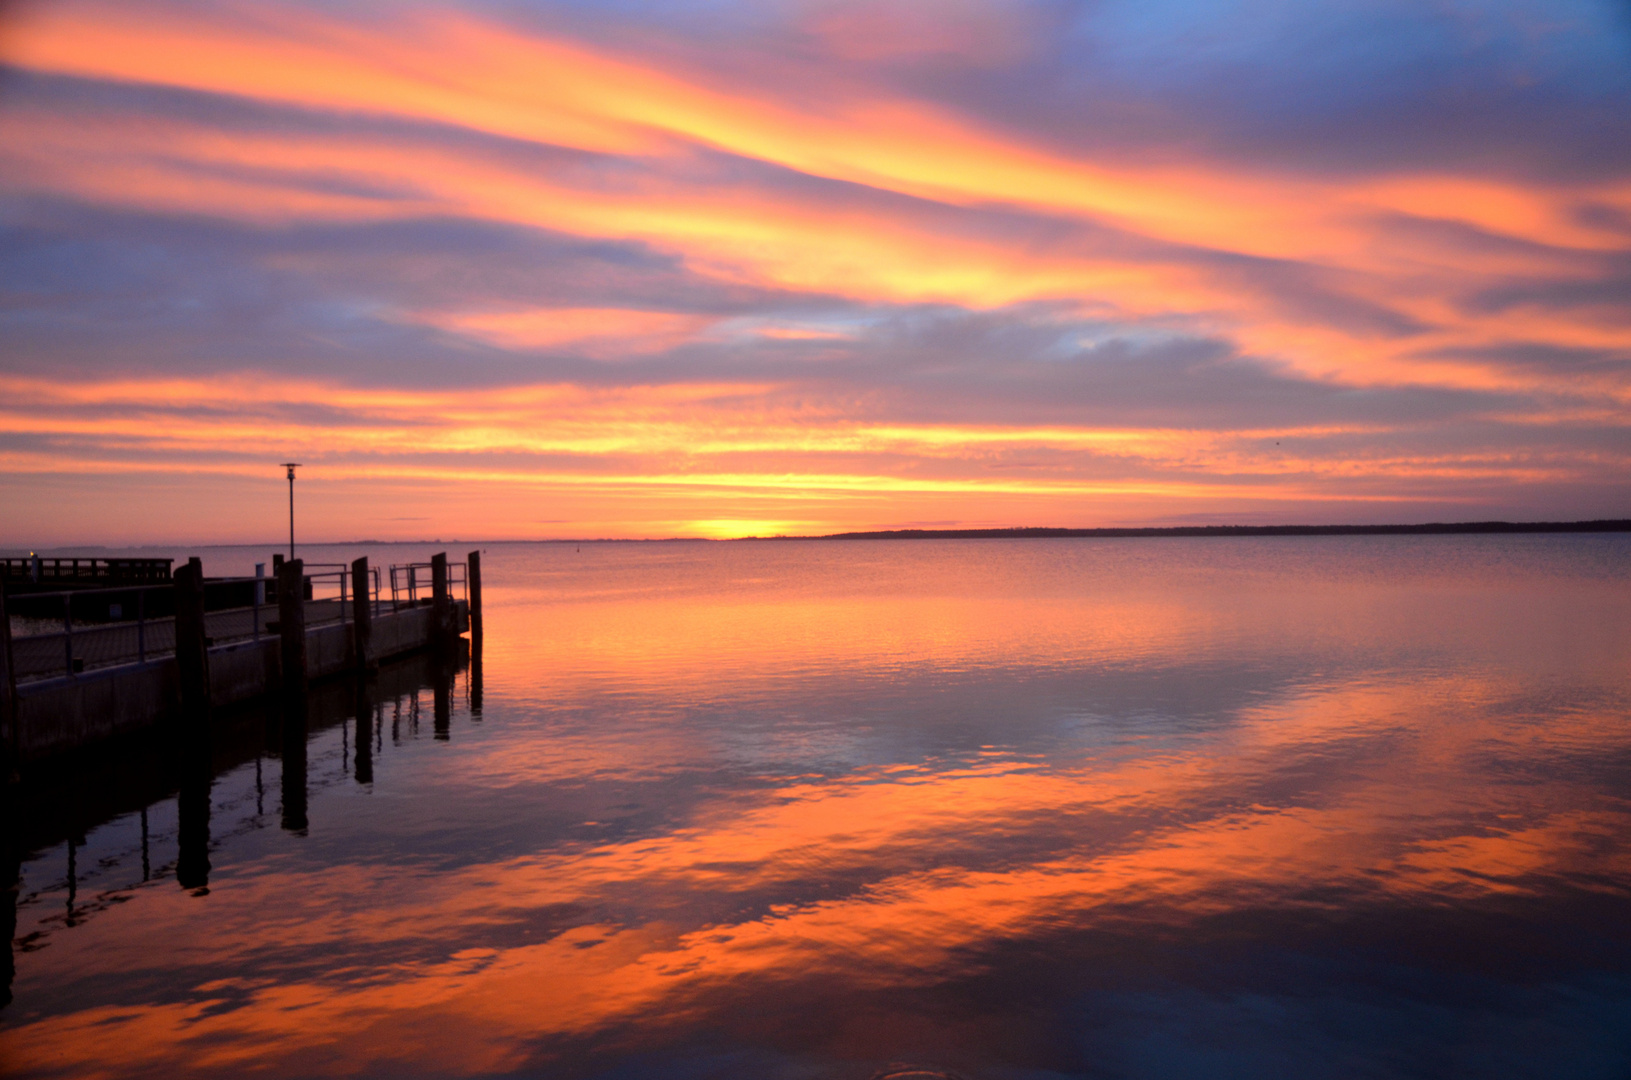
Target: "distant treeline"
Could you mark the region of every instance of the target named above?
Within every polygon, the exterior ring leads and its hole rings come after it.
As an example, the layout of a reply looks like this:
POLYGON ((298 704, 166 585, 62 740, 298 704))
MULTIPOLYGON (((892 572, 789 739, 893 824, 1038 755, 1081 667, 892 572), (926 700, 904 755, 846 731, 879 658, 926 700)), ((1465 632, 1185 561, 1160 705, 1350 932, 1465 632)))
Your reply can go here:
POLYGON ((1032 527, 989 529, 911 529, 831 534, 813 539, 847 540, 856 539, 988 539, 1173 537, 1311 536, 1565 533, 1631 532, 1631 518, 1569 522, 1507 522, 1501 521, 1400 525, 1277 525, 1261 526, 1231 525, 1130 528, 1062 528, 1032 527))

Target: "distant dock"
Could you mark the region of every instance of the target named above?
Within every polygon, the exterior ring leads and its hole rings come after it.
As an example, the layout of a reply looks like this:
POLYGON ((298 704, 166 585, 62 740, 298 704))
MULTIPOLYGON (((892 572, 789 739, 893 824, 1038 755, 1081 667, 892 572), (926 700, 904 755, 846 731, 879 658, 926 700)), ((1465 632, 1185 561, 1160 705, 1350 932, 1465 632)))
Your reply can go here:
POLYGON ((349 564, 309 565, 273 557, 273 577, 204 578, 197 558, 172 572, 172 559, 5 558, 0 563, 0 738, 15 768, 199 713, 279 692, 303 692, 307 681, 353 672, 365 674, 382 660, 425 649, 445 648, 467 630, 480 636, 480 553, 471 552, 466 563, 449 562, 444 552, 427 563, 371 568, 365 558, 349 564), (32 624, 30 633, 12 637, 10 619, 14 614, 32 624))
POLYGON ((0 558, 0 582, 4 583, 7 592, 12 594, 55 589, 160 584, 170 581, 173 558, 119 558, 30 556, 0 558))

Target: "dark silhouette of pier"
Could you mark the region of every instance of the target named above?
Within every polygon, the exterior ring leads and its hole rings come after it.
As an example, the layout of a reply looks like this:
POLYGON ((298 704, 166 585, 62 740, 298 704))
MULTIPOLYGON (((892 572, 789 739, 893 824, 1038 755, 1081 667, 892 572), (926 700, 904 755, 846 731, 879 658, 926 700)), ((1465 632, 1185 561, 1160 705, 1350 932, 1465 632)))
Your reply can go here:
MULTIPOLYGON (((135 572, 163 577, 161 583, 104 585, 116 560, 79 560, 81 588, 10 595, 11 577, 0 594, 0 743, 8 775, 20 765, 162 723, 207 732, 211 708, 276 693, 303 695, 308 681, 375 669, 381 659, 417 650, 441 648, 469 628, 480 637, 480 553, 472 552, 467 563, 450 562, 444 552, 425 563, 375 569, 363 557, 348 565, 316 566, 275 556, 272 578, 206 578, 196 557, 172 572, 170 560, 145 560, 135 572), (12 639, 9 616, 25 605, 41 605, 62 627, 12 639)), ((61 560, 64 580, 75 568, 70 560, 61 560)))

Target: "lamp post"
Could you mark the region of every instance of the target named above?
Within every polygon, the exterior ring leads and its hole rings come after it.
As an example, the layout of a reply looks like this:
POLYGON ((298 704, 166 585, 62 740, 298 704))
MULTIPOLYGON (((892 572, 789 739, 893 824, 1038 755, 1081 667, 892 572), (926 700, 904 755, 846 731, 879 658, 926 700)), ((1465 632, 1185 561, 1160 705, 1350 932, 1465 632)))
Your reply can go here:
POLYGON ((294 560, 294 496, 293 491, 296 468, 301 467, 301 463, 281 463, 287 471, 287 478, 289 485, 289 560, 294 560))

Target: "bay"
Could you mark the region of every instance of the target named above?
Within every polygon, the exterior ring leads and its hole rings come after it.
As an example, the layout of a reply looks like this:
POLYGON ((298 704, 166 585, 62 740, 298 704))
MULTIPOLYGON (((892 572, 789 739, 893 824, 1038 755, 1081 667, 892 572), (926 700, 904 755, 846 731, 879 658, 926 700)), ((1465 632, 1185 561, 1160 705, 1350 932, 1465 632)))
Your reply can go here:
MULTIPOLYGON (((207 787, 207 884, 185 869, 178 781, 162 750, 30 793, 24 814, 12 998, 0 1017, 0 1059, 14 1076, 296 1076, 871 1077, 910 1069, 963 1077, 1626 1076, 1631 1054, 1631 538, 1610 535, 482 544, 487 632, 480 656, 444 666, 420 657, 383 670, 360 725, 349 685, 322 687, 314 701, 301 791, 285 785, 275 721, 252 708, 219 731, 207 787)), ((405 563, 456 545, 302 548, 308 561, 405 563)), ((270 551, 199 550, 209 574, 246 573, 270 551)))

